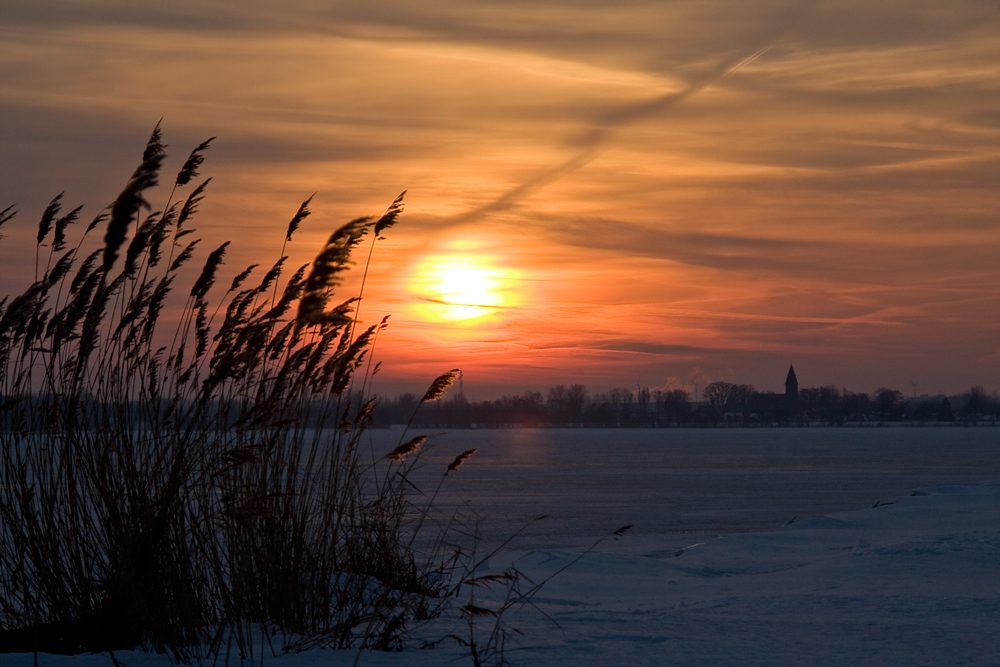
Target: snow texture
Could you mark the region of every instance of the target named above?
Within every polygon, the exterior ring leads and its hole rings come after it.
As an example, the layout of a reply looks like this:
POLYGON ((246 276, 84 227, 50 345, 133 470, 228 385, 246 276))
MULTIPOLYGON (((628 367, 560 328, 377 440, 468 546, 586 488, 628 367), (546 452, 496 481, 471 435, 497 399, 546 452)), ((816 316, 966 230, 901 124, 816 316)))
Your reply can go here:
MULTIPOLYGON (((1000 481, 929 487, 865 510, 833 513, 790 523, 772 532, 713 535, 631 535, 605 542, 547 583, 530 605, 507 617, 508 624, 524 633, 505 655, 510 664, 530 666, 605 665, 870 665, 875 666, 1000 665, 1000 481)), ((434 650, 410 649, 398 654, 363 653, 360 664, 369 667, 471 665, 464 649, 447 640, 434 650)), ((511 561, 536 582, 571 562, 580 552, 545 549, 521 554, 505 553, 483 571, 497 571, 511 561)), ((354 652, 315 651, 264 660, 279 667, 346 666, 354 662, 354 652)), ((468 629, 458 617, 413 630, 415 635, 432 639, 453 632, 462 637, 468 629)), ((40 666, 110 665, 108 656, 41 656, 40 666)), ((117 659, 135 667, 170 664, 164 656, 118 652, 117 659)), ((32 655, 0 656, 3 665, 29 667, 32 655)), ((483 595, 477 588, 477 604, 493 607, 500 590, 483 595)))

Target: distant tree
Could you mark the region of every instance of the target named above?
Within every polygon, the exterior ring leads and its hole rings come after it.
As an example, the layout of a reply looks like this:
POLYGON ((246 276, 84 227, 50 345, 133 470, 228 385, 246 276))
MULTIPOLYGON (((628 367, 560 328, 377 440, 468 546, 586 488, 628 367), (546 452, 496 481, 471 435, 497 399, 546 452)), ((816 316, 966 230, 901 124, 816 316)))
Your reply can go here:
POLYGON ((736 386, 731 383, 721 381, 717 381, 707 385, 702 393, 704 400, 707 400, 713 413, 717 416, 721 415, 724 411, 736 386))
POLYGON ((659 424, 668 426, 673 424, 682 425, 686 424, 690 416, 689 395, 686 391, 679 389, 664 391, 655 391, 656 411, 659 424))
POLYGON ((732 387, 726 406, 727 412, 736 412, 745 416, 749 413, 756 391, 752 385, 746 384, 739 384, 732 387))
POLYGON ((842 394, 842 400, 843 412, 849 419, 856 420, 860 420, 867 419, 871 409, 871 397, 867 394, 863 392, 857 393, 852 392, 844 388, 842 394))
POLYGON ((595 396, 586 409, 584 416, 585 423, 590 426, 595 427, 614 427, 619 425, 618 419, 618 415, 613 408, 609 396, 605 394, 599 394, 595 396))
POLYGON ((577 384, 567 388, 565 385, 557 385, 549 390, 545 403, 545 407, 551 422, 562 424, 571 422, 575 423, 580 421, 587 395, 586 386, 577 384))
POLYGON ((913 404, 910 409, 908 414, 909 418, 915 421, 922 422, 930 421, 934 419, 937 406, 930 400, 925 400, 913 404))
POLYGON ((613 389, 609 392, 608 396, 612 411, 616 416, 616 426, 627 426, 631 425, 632 417, 632 408, 634 401, 634 397, 631 389, 619 387, 613 389))
POLYGON ((392 400, 387 397, 380 402, 378 408, 375 412, 375 423, 379 425, 386 426, 392 424, 405 424, 413 416, 419 401, 419 397, 412 393, 403 393, 392 400))
POLYGON ((651 395, 649 388, 638 388, 635 395, 636 399, 637 425, 647 426, 651 417, 650 413, 651 395))
POLYGON ((609 401, 612 407, 620 410, 622 405, 624 404, 627 398, 631 401, 631 392, 628 388, 617 387, 609 390, 608 397, 609 401))
POLYGON ((587 390, 585 386, 581 384, 573 384, 566 392, 565 400, 568 413, 573 416, 577 417, 581 415, 587 399, 587 390))
POLYGON ((938 411, 938 421, 947 422, 951 422, 955 420, 952 407, 950 400, 946 396, 942 401, 938 411))
POLYGON ((874 395, 875 405, 879 415, 886 419, 892 419, 901 411, 900 409, 905 399, 904 395, 900 391, 882 387, 877 389, 874 395))
POLYGON ((978 385, 970 388, 969 392, 964 396, 965 402, 963 412, 966 418, 977 418, 983 414, 989 401, 987 394, 983 386, 978 385))
POLYGON ((800 406, 803 413, 811 420, 824 421, 830 423, 838 423, 843 420, 844 404, 840 390, 835 385, 828 385, 817 388, 805 388, 799 390, 800 406))
POLYGON ((566 397, 567 391, 565 385, 560 384, 549 389, 546 401, 545 406, 550 415, 558 419, 567 411, 566 404, 566 397))
POLYGON ((1000 395, 997 391, 984 398, 984 413, 996 417, 1000 417, 1000 395))
POLYGON ((540 392, 528 391, 520 395, 514 395, 504 396, 494 402, 501 426, 538 426, 543 424, 545 415, 544 398, 540 392))
POLYGON ((819 406, 821 399, 821 390, 818 388, 801 388, 799 391, 799 398, 801 407, 804 411, 809 412, 819 406))
POLYGON ((843 409, 841 391, 834 385, 827 385, 820 388, 820 405, 825 414, 826 419, 832 423, 839 423, 843 421, 843 409))

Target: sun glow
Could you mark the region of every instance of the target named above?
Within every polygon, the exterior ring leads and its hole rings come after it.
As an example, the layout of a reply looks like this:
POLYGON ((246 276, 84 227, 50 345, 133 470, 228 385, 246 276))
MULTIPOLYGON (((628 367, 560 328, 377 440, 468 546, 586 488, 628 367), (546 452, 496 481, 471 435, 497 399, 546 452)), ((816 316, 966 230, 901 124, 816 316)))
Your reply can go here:
POLYGON ((430 257, 417 267, 415 285, 419 297, 426 304, 422 311, 430 319, 445 321, 468 320, 491 314, 510 306, 508 272, 493 265, 487 258, 461 255, 430 257))

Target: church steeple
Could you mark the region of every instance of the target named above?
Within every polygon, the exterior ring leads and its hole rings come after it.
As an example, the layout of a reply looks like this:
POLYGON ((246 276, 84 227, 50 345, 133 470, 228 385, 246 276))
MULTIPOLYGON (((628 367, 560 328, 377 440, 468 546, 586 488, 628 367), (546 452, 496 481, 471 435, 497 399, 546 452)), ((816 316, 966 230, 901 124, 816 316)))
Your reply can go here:
POLYGON ((791 397, 798 398, 798 382, 792 365, 790 364, 789 370, 786 378, 785 387, 785 392, 786 396, 791 397))

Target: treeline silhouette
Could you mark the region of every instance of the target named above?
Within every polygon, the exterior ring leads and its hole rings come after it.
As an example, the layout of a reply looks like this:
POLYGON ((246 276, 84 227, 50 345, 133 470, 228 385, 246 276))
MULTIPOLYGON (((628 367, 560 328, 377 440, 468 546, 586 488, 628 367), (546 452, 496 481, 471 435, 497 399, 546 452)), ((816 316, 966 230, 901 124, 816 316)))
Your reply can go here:
POLYGON ((752 385, 715 382, 705 388, 701 401, 693 402, 690 394, 682 389, 618 388, 592 395, 581 384, 553 386, 545 394, 535 391, 506 395, 494 400, 470 401, 461 395, 423 407, 413 418, 420 397, 409 393, 382 398, 376 411, 374 425, 380 427, 410 423, 424 427, 453 428, 628 427, 638 428, 871 424, 904 422, 928 425, 948 423, 971 424, 995 424, 1000 418, 1000 397, 996 392, 989 394, 979 385, 960 395, 908 398, 899 390, 880 388, 871 394, 828 386, 801 389, 795 394, 758 393, 752 385))

